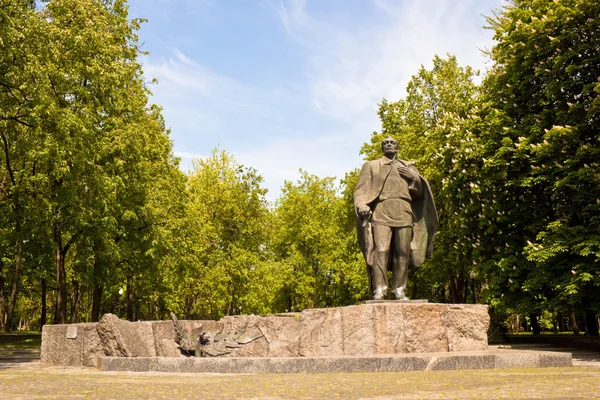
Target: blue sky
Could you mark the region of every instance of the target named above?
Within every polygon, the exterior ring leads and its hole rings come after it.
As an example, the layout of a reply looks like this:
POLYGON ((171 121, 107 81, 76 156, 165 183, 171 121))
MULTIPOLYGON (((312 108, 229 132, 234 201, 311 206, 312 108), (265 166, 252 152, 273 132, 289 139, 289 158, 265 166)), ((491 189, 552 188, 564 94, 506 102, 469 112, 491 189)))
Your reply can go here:
POLYGON ((321 177, 330 176, 343 177, 344 173, 362 165, 359 149, 380 126, 376 113, 377 104, 383 97, 394 102, 404 96, 407 82, 422 64, 429 68, 434 55, 455 54, 462 65, 470 65, 483 71, 489 64, 479 49, 492 47, 492 32, 483 28, 486 15, 503 4, 503 0, 129 0, 130 16, 148 19, 139 32, 140 40, 150 54, 141 60, 147 79, 157 78, 160 84, 153 86, 152 102, 161 105, 174 145, 174 153, 182 159, 182 169, 187 170, 192 157, 206 157, 215 146, 228 150, 242 164, 256 168, 263 177, 271 200, 278 198, 284 180, 297 180, 300 168, 321 177))

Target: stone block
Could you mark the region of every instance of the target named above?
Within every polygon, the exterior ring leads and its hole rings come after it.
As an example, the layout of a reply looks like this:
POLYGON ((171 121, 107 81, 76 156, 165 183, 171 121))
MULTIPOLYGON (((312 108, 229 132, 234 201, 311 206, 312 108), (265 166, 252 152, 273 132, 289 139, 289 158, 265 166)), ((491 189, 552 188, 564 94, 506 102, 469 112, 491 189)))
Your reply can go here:
POLYGON ((82 365, 88 367, 97 367, 98 358, 105 355, 97 330, 97 323, 82 323, 78 324, 79 334, 82 334, 83 341, 82 346, 82 365))
POLYGON ((301 325, 299 349, 299 355, 306 357, 329 356, 339 356, 344 354, 343 345, 342 311, 338 308, 331 308, 327 309, 309 309, 302 311, 300 321, 301 325))
POLYGON ((495 360, 496 360, 494 355, 487 354, 485 355, 474 355, 456 356, 457 365, 457 369, 491 369, 495 368, 495 360))
POLYGON ((453 370, 458 369, 457 360, 455 357, 442 357, 434 356, 428 358, 428 362, 425 370, 428 371, 453 370))
POLYGON ((173 325, 173 321, 152 321, 151 323, 156 353, 157 357, 178 357, 182 354, 177 347, 177 343, 176 342, 178 338, 173 325), (176 356, 173 348, 173 344, 177 350, 176 356))
POLYGON ((156 350, 152 326, 152 322, 131 322, 123 320, 112 314, 105 314, 98 323, 97 330, 105 355, 109 356, 128 357, 156 357, 156 350))
POLYGON ((176 373, 187 373, 196 372, 193 367, 195 357, 172 358, 162 357, 157 359, 155 366, 155 371, 159 372, 176 373))
POLYGON ((539 357, 539 367, 568 367, 572 366, 572 353, 547 352, 540 352, 539 357))
POLYGON ((176 358, 156 357, 152 358, 138 357, 102 357, 98 367, 104 371, 150 371, 180 373, 311 373, 338 372, 363 372, 445 370, 481 369, 528 367, 527 363, 513 362, 518 359, 527 360, 546 358, 548 366, 567 366, 571 355, 563 353, 509 351, 501 354, 491 351, 435 353, 414 355, 410 354, 364 357, 360 356, 316 357, 251 357, 229 358, 202 358, 190 357, 176 358), (503 365, 498 363, 499 358, 506 361, 503 365))
POLYGON ((374 304, 372 307, 373 311, 374 321, 375 354, 396 354, 405 352, 405 339, 404 324, 403 307, 399 304, 392 305, 388 304, 374 304))
POLYGON ((263 331, 265 338, 269 343, 269 357, 297 357, 299 354, 299 342, 301 322, 300 316, 291 316, 273 317, 264 317, 263 319, 266 325, 263 331))
POLYGON ((248 343, 240 345, 241 347, 232 351, 228 356, 235 357, 266 357, 269 353, 269 342, 263 333, 266 329, 266 323, 261 321, 262 317, 253 315, 246 316, 231 316, 222 318, 223 328, 221 332, 224 336, 236 332, 242 334, 242 337, 252 338, 259 337, 248 343))
POLYGON ((227 356, 232 357, 289 357, 298 356, 299 350, 300 319, 293 316, 267 316, 263 317, 251 315, 249 316, 238 316, 224 317, 221 321, 223 325, 222 334, 225 336, 232 332, 243 333, 242 337, 254 338, 255 336, 259 338, 246 344, 242 344, 240 348, 234 350, 227 356))
POLYGON ((526 353, 528 352, 516 352, 509 350, 504 353, 497 353, 495 356, 495 368, 534 368, 539 367, 539 354, 536 352, 526 353))
POLYGON ((427 364, 427 363, 421 360, 414 357, 409 357, 405 356, 399 357, 391 357, 379 357, 378 360, 377 372, 390 372, 403 371, 424 370, 427 364))
POLYGON ((179 345, 174 340, 170 339, 161 339, 157 348, 156 347, 158 357, 173 357, 177 358, 180 357, 184 357, 181 352, 179 345))
POLYGON ((143 372, 155 371, 159 358, 153 357, 99 357, 98 369, 102 371, 120 371, 143 372))
POLYGON ((427 304, 429 303, 416 304, 402 303, 405 341, 405 351, 408 353, 423 353, 444 352, 448 352, 448 343, 445 320, 446 308, 446 304, 427 304))
MULTIPOLYGON (((305 310, 301 313, 272 315, 263 317, 254 315, 225 317, 220 321, 179 321, 190 341, 198 342, 202 333, 211 332, 214 344, 212 353, 207 350, 205 355, 235 358, 272 357, 323 357, 391 355, 405 353, 435 353, 482 350, 486 348, 489 319, 486 305, 459 305, 395 302, 389 301, 337 308, 305 310), (235 332, 242 332, 244 336, 233 337, 235 332)), ((47 325, 42 344, 42 362, 78 366, 95 366, 99 355, 127 357, 182 357, 175 342, 177 338, 172 321, 136 322, 132 324, 108 313, 97 324, 47 325)), ((425 369, 430 364, 420 359, 397 368, 425 369)), ((571 361, 554 357, 544 359, 547 365, 566 365, 571 361)), ((451 361, 435 361, 431 368, 450 368, 451 361)), ((475 368, 487 363, 489 359, 475 360, 466 360, 475 368)), ((381 369, 388 370, 393 365, 382 363, 381 369)), ((510 362, 500 358, 495 361, 500 364, 510 362)), ((522 362, 531 364, 530 359, 523 358, 522 362)))
POLYGON ((78 333, 76 338, 72 339, 67 339, 67 332, 70 327, 77 327, 76 323, 69 325, 45 325, 42 329, 41 363, 45 364, 69 366, 82 366, 82 353, 84 340, 84 336, 78 333))
POLYGON ((488 344, 487 335, 490 319, 487 305, 473 305, 447 304, 445 319, 447 332, 448 347, 448 351, 469 351, 486 350, 488 344))
POLYGON ((359 305, 340 308, 341 312, 343 336, 343 355, 372 355, 376 353, 374 322, 374 307, 369 305, 359 305))

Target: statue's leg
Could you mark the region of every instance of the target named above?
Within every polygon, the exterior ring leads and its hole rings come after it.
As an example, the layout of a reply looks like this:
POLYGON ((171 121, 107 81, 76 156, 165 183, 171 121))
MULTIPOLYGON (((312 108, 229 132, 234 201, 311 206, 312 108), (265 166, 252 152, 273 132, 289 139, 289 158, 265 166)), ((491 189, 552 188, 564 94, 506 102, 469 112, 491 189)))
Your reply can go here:
POLYGON ((374 290, 373 299, 380 300, 384 298, 387 292, 388 285, 387 278, 387 272, 392 234, 392 228, 383 225, 373 224, 373 230, 374 246, 375 248, 372 272, 373 284, 374 290))
POLYGON ((408 300, 405 294, 410 253, 410 246, 413 234, 412 227, 404 227, 400 228, 395 228, 392 241, 393 245, 393 249, 392 270, 393 274, 391 288, 396 299, 401 300, 408 300))

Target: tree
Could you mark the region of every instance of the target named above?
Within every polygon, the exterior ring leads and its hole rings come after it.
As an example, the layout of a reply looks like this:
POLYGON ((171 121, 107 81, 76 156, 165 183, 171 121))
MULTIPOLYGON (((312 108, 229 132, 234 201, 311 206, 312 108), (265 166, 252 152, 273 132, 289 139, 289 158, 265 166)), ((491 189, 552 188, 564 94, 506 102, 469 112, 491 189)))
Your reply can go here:
POLYGON ((2 163, 0 167, 0 221, 3 234, 0 242, 0 325, 9 331, 13 325, 13 314, 16 306, 23 267, 24 245, 27 241, 27 233, 36 229, 27 210, 35 208, 38 204, 36 196, 40 181, 36 175, 40 150, 39 127, 37 123, 40 113, 39 88, 36 83, 42 78, 40 49, 42 45, 39 20, 30 2, 24 1, 8 2, 0 11, 0 41, 4 47, 0 55, 0 68, 3 72, 0 78, 0 130, 2 163), (6 277, 10 283, 9 297, 5 287, 6 277), (13 267, 6 271, 5 266, 13 267))
POLYGON ((495 64, 484 82, 485 99, 490 108, 486 115, 490 128, 482 136, 486 146, 485 174, 489 177, 489 185, 503 187, 506 194, 496 207, 507 218, 489 234, 503 234, 507 239, 507 250, 500 251, 494 256, 500 269, 489 264, 485 271, 492 280, 490 295, 493 300, 514 306, 535 316, 545 307, 562 312, 575 308, 586 312, 590 333, 597 334, 595 315, 600 309, 598 263, 600 259, 600 202, 599 145, 600 82, 599 24, 600 5, 597 1, 575 0, 556 2, 515 0, 487 18, 498 42, 489 53, 495 64))
POLYGON ((42 312, 40 323, 44 323, 48 272, 48 250, 52 248, 56 281, 55 322, 77 321, 86 314, 85 291, 93 291, 92 319, 97 319, 101 309, 103 287, 116 285, 126 279, 128 291, 128 318, 134 319, 134 276, 150 276, 152 271, 157 271, 162 260, 152 256, 157 250, 158 225, 165 224, 164 215, 157 207, 155 193, 184 193, 183 174, 177 170, 178 161, 171 155, 171 143, 158 107, 148 105, 148 91, 137 58, 141 51, 135 33, 141 21, 128 19, 125 1, 59 0, 46 3, 43 8, 35 10, 31 1, 11 1, 0 12, 0 37, 7 50, 0 57, 3 73, 0 82, 2 165, 0 169, 0 208, 2 212, 0 230, 7 233, 0 241, 0 307, 3 316, 7 314, 7 329, 11 328, 19 284, 23 276, 34 279, 41 286, 42 312), (157 174, 166 174, 172 181, 156 180, 157 174), (5 281, 10 280, 10 295, 7 302, 5 281))
POLYGON ((391 103, 384 99, 380 104, 378 113, 382 122, 382 130, 373 134, 369 143, 364 145, 361 152, 370 160, 381 156, 381 143, 386 136, 392 136, 399 141, 398 157, 407 160, 416 160, 420 173, 426 177, 431 185, 440 218, 440 227, 436 237, 434 258, 416 271, 410 271, 409 290, 411 297, 424 297, 438 301, 448 301, 458 303, 478 300, 472 283, 473 257, 474 250, 481 244, 481 236, 477 233, 479 221, 479 198, 483 195, 478 170, 481 164, 479 156, 480 145, 476 132, 479 89, 472 80, 478 74, 469 67, 460 67, 455 56, 449 56, 445 59, 435 56, 432 69, 428 70, 422 66, 409 82, 406 98, 391 103))
POLYGON ((301 177, 297 183, 286 181, 282 189, 282 194, 274 209, 275 227, 272 243, 275 259, 286 272, 286 283, 284 288, 285 308, 289 311, 300 311, 307 308, 352 304, 369 290, 361 290, 357 298, 352 286, 356 286, 358 281, 366 285, 366 276, 363 263, 357 246, 348 253, 349 248, 348 244, 349 238, 356 245, 356 235, 353 225, 350 232, 344 228, 347 207, 343 199, 337 195, 334 185, 334 178, 319 178, 301 170, 301 177))
POLYGON ((182 294, 185 298, 184 316, 192 315, 217 318, 224 314, 229 315, 252 311, 253 306, 260 303, 254 298, 261 293, 253 293, 250 289, 265 270, 267 237, 269 230, 269 213, 265 196, 267 190, 261 187, 262 178, 254 169, 245 167, 237 162, 231 155, 224 151, 214 150, 208 158, 194 160, 192 170, 189 175, 188 191, 191 203, 188 217, 196 220, 205 244, 202 252, 195 254, 196 260, 192 274, 187 277, 182 294))

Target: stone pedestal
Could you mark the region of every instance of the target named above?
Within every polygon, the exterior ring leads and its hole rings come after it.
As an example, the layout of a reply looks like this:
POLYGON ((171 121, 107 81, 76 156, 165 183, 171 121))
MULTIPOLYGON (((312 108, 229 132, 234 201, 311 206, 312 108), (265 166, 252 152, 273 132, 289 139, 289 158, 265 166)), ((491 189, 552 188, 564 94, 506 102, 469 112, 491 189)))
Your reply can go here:
POLYGON ((337 308, 304 310, 301 314, 300 355, 309 357, 316 356, 365 355, 409 353, 423 353, 457 351, 474 351, 487 349, 487 332, 489 325, 488 307, 484 305, 465 305, 395 302, 384 302, 337 308))
MULTIPOLYGON (((225 317, 219 321, 181 321, 186 330, 190 330, 196 340, 203 332, 219 338, 244 337, 253 338, 246 342, 239 340, 239 346, 220 354, 224 357, 323 357, 389 355, 407 353, 431 353, 487 350, 488 310, 487 305, 443 304, 386 301, 343 307, 305 310, 300 313, 280 314, 268 316, 239 316, 225 317)), ((42 362, 59 365, 97 366, 97 356, 142 357, 178 357, 172 321, 137 322, 133 323, 122 321, 111 315, 105 315, 99 324, 45 325, 42 334, 42 362)), ((227 343, 223 341, 219 346, 225 348, 227 343)))

